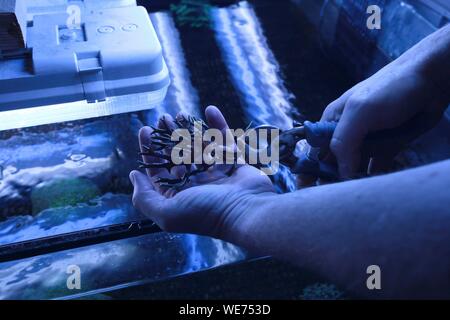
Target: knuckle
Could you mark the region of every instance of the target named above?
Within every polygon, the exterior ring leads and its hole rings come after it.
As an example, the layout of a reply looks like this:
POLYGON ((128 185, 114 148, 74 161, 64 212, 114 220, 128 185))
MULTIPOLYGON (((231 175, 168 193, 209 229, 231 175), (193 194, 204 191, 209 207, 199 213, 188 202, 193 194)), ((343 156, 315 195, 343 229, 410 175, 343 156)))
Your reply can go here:
POLYGON ((371 101, 363 97, 355 95, 354 95, 349 98, 345 107, 346 111, 347 112, 358 113, 370 107, 371 105, 371 101))
POLYGON ((330 106, 326 107, 322 115, 322 120, 332 121, 335 117, 335 110, 329 105, 330 106))
POLYGON ((322 117, 321 119, 327 121, 335 121, 339 120, 339 118, 343 110, 343 105, 341 105, 335 102, 332 102, 327 106, 323 112, 322 117))

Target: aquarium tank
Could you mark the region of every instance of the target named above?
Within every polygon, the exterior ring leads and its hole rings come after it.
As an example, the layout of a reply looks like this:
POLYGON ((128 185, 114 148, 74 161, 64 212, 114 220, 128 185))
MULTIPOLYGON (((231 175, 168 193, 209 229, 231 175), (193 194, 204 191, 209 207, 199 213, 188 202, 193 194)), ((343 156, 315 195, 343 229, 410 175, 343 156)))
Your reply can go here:
MULTIPOLYGON (((34 53, 29 52, 23 44, 14 55, 3 53, 0 59, 0 128, 0 299, 154 298, 243 297, 257 291, 260 298, 341 299, 347 295, 339 288, 314 275, 266 257, 255 256, 232 244, 216 239, 189 234, 166 234, 134 208, 131 201, 132 187, 128 176, 130 171, 138 167, 138 133, 141 126, 154 124, 162 114, 184 112, 201 118, 207 105, 218 105, 232 127, 268 124, 284 129, 291 128, 293 121, 318 120, 324 108, 348 88, 392 60, 448 20, 425 1, 375 0, 370 2, 391 7, 382 24, 389 31, 380 38, 361 26, 363 22, 354 17, 363 16, 367 1, 322 0, 258 1, 205 0, 151 1, 118 0, 112 1, 82 1, 82 12, 128 9, 148 22, 147 42, 138 41, 135 48, 120 48, 135 52, 136 60, 122 61, 114 55, 119 43, 94 43, 110 54, 110 68, 99 72, 99 56, 91 53, 78 55, 81 83, 75 83, 62 72, 66 67, 63 54, 52 57, 47 44, 39 35, 50 17, 67 17, 66 8, 77 1, 43 1, 31 1, 24 9, 22 31, 35 28, 25 41, 34 44, 34 53), (139 83, 128 86, 121 83, 138 71, 141 52, 155 64, 153 73, 139 83), (214 289, 203 279, 227 279, 234 284, 247 281, 247 292, 219 281, 225 290, 214 289), (76 291, 67 286, 67 279, 75 267, 82 271, 82 287, 76 291), (29 65, 32 58, 41 69, 29 75, 29 65), (108 72, 118 74, 118 81, 108 81, 108 72), (256 274, 248 280, 240 280, 244 272, 256 274), (272 277, 272 282, 261 282, 264 277, 272 277), (43 82, 55 85, 50 88, 43 86, 43 82), (399 27, 407 22, 409 28, 399 27)), ((439 133, 432 133, 403 153, 396 164, 401 168, 448 157, 450 148, 432 149, 429 142, 439 139, 439 133), (418 154, 424 148, 430 152, 418 154)), ((295 190, 295 178, 285 167, 272 178, 279 193, 295 190)), ((59 29, 60 40, 80 48, 94 38, 59 29)), ((87 35, 92 25, 106 34, 115 28, 111 23, 87 20, 80 23, 87 35)))

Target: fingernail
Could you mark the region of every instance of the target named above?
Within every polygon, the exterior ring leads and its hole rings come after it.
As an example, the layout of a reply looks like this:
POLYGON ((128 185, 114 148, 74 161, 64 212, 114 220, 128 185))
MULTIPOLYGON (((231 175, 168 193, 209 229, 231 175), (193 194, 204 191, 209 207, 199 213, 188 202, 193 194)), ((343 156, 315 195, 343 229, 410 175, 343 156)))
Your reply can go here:
POLYGON ((220 113, 220 112, 216 106, 211 105, 207 107, 211 110, 208 112, 211 112, 215 115, 219 115, 220 113))

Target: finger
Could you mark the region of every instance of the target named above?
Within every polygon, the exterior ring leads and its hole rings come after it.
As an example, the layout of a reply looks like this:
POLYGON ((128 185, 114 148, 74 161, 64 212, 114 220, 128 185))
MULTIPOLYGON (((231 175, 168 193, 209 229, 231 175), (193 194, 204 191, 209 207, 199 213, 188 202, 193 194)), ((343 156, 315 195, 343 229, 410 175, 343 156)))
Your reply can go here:
MULTIPOLYGON (((171 131, 174 130, 178 128, 174 121, 173 117, 170 114, 166 113, 159 119, 158 126, 161 129, 167 129, 171 131)), ((175 177, 179 178, 180 176, 179 172, 177 171, 181 170, 182 166, 173 166, 169 173, 168 171, 167 171, 172 178, 175 177)), ((163 153, 168 156, 171 156, 172 149, 170 148, 166 148, 163 153)))
MULTIPOLYGON (((186 174, 187 170, 186 166, 182 165, 178 166, 176 166, 172 169, 171 174, 178 178, 181 178, 186 174)), ((181 124, 183 120, 188 119, 188 115, 187 114, 183 112, 179 112, 176 116, 177 122, 178 120, 181 124)), ((190 150, 185 150, 183 151, 187 152, 190 150)))
MULTIPOLYGON (((139 140, 141 152, 146 152, 148 147, 151 151, 155 151, 155 147, 152 143, 151 134, 153 130, 149 127, 142 127, 139 133, 139 140)), ((149 177, 162 176, 168 176, 168 172, 164 169, 154 168, 147 168, 146 171, 149 177)), ((143 162, 148 163, 161 163, 164 161, 157 157, 146 155, 142 155, 143 162)))
POLYGON ((345 105, 353 90, 349 90, 343 94, 337 99, 330 103, 325 109, 323 113, 320 121, 339 121, 340 118, 343 112, 345 105))
MULTIPOLYGON (((158 129, 164 129, 168 130, 172 132, 178 128, 173 118, 170 114, 166 113, 158 120, 158 129)), ((158 175, 158 178, 163 178, 178 179, 182 176, 183 172, 183 166, 174 166, 169 170, 164 169, 163 168, 164 172, 158 175)), ((165 197, 170 198, 174 196, 177 192, 175 188, 158 187, 161 191, 165 197)), ((167 148, 162 151, 164 155, 171 157, 172 155, 172 148, 167 148)))
MULTIPOLYGON (((317 177, 310 174, 300 173, 296 175, 297 188, 299 189, 308 187, 313 186, 316 184, 317 177)), ((305 155, 310 151, 311 147, 307 142, 305 139, 301 140, 297 143, 295 153, 300 156, 304 156, 305 155)))
POLYGON ((208 106, 205 111, 206 120, 210 128, 216 129, 222 132, 223 136, 223 143, 227 151, 231 152, 235 151, 235 147, 234 138, 230 131, 229 132, 229 127, 223 115, 219 109, 215 106, 208 106))
POLYGON ((349 109, 347 104, 337 125, 330 144, 330 148, 336 157, 338 164, 340 175, 342 179, 348 179, 354 176, 360 165, 360 148, 364 139, 367 134, 367 126, 356 110, 362 109, 351 106, 349 109))
POLYGON ((163 129, 173 130, 177 128, 176 123, 175 125, 173 117, 170 114, 166 113, 159 119, 158 124, 158 128, 163 129))
MULTIPOLYGON (((236 146, 233 135, 232 135, 227 122, 225 118, 219 109, 215 106, 210 106, 206 107, 205 113, 205 117, 208 124, 210 128, 216 129, 222 132, 223 136, 224 154, 224 162, 228 163, 230 159, 231 160, 235 160, 236 150, 236 146)), ((230 171, 231 165, 224 164, 222 165, 217 165, 216 167, 219 171, 226 172, 230 171)))
POLYGON ((219 109, 215 106, 208 106, 205 111, 205 114, 206 120, 208 124, 211 128, 214 128, 219 130, 223 132, 227 129, 229 128, 229 127, 223 115, 219 109))
POLYGON ((134 190, 132 200, 134 207, 151 219, 156 221, 162 215, 163 211, 163 207, 167 200, 167 199, 157 192, 155 190, 148 176, 138 171, 132 171, 130 174, 130 179, 134 187, 134 190))

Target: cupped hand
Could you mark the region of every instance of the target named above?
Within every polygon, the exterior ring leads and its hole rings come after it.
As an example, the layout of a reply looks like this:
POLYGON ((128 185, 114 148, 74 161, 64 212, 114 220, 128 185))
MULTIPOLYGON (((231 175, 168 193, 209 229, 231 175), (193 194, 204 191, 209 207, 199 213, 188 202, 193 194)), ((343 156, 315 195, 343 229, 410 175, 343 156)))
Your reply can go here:
MULTIPOLYGON (((164 230, 169 232, 192 233, 211 236, 223 239, 233 239, 232 233, 247 226, 250 214, 257 208, 259 200, 275 193, 274 188, 269 178, 257 169, 248 165, 240 165, 231 176, 225 174, 224 165, 217 165, 210 168, 207 173, 196 176, 192 176, 188 184, 180 192, 170 188, 161 187, 156 181, 159 177, 172 178, 180 177, 184 173, 182 167, 176 167, 169 172, 165 169, 147 169, 146 174, 136 171, 130 172, 130 178, 134 186, 133 201, 134 206, 164 230)), ((229 127, 218 108, 211 106, 205 110, 206 121, 211 128, 215 128, 224 132, 229 127)), ((141 146, 151 146, 151 128, 145 127, 140 130, 139 137, 141 146)), ((173 119, 169 114, 159 120, 159 127, 174 126, 173 119)), ((144 162, 154 162, 159 160, 145 155, 144 162)))

